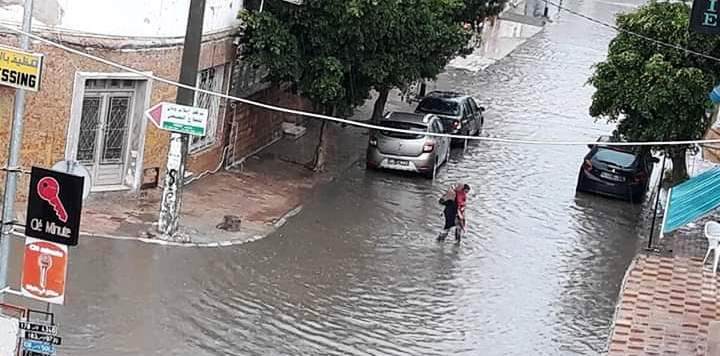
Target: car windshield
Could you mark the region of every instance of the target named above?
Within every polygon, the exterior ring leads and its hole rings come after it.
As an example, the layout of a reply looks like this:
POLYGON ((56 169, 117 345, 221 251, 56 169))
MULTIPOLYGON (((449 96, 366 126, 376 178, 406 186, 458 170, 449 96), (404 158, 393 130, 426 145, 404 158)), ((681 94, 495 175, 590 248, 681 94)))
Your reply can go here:
POLYGON ((632 166, 636 159, 636 157, 634 154, 611 149, 605 149, 601 148, 595 153, 594 159, 600 162, 611 164, 620 167, 626 168, 632 166))
POLYGON ((391 131, 383 130, 381 131, 382 135, 390 137, 405 139, 418 139, 424 136, 427 131, 427 127, 423 125, 405 122, 395 121, 382 121, 381 126, 418 132, 424 134, 417 134, 403 133, 391 131))
POLYGON ((418 106, 417 110, 422 112, 443 115, 447 115, 456 116, 460 115, 460 106, 457 102, 449 100, 445 100, 437 98, 427 98, 422 100, 418 106))

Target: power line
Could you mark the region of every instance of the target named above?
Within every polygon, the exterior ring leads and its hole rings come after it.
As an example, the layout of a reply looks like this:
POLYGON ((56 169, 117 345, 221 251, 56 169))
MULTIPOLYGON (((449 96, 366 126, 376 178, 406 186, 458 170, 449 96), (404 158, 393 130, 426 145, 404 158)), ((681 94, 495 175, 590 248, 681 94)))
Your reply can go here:
MULTIPOLYGON (((0 27, 15 33, 26 35, 30 38, 35 40, 63 50, 131 73, 169 85, 215 96, 229 100, 239 102, 273 111, 309 117, 367 129, 409 134, 418 134, 414 131, 387 127, 335 117, 276 106, 267 104, 187 85, 168 79, 156 76, 110 60, 90 54, 44 38, 35 34, 0 23, 0 27)), ((463 140, 472 140, 512 144, 539 145, 564 146, 597 144, 597 141, 551 141, 514 139, 494 137, 484 137, 464 135, 458 135, 427 132, 426 136, 453 138, 463 140)), ((603 142, 603 146, 663 146, 686 145, 720 143, 720 139, 711 139, 709 140, 648 141, 644 142, 603 142)))
POLYGON ((676 44, 673 44, 661 41, 636 32, 621 28, 617 26, 567 8, 561 5, 551 1, 548 1, 548 3, 559 8, 559 9, 594 23, 614 30, 618 32, 622 32, 645 40, 656 44, 681 51, 718 62, 720 62, 720 58, 686 48, 676 44))

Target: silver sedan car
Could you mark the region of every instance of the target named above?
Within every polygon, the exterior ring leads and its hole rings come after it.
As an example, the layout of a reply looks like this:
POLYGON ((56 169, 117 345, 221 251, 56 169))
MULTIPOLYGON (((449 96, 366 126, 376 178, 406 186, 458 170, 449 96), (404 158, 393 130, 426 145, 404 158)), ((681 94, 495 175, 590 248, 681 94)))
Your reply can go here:
POLYGON ((448 160, 450 152, 450 138, 429 136, 425 133, 445 133, 441 120, 436 115, 399 112, 392 112, 385 115, 380 125, 386 127, 412 131, 414 133, 402 133, 384 130, 375 130, 371 132, 367 152, 367 169, 388 169, 421 173, 430 178, 434 177, 437 169, 448 160))

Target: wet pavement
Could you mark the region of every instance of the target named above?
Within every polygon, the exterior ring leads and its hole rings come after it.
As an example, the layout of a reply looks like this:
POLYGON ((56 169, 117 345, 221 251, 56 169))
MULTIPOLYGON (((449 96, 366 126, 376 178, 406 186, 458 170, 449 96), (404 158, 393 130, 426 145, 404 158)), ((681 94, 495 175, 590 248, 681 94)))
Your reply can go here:
MULTIPOLYGON (((245 245, 223 249, 166 248, 134 242, 86 239, 71 254, 68 306, 56 308, 64 341, 59 354, 76 356, 167 355, 549 355, 597 354, 605 351, 623 274, 645 236, 645 207, 574 192, 578 168, 587 147, 555 147, 483 143, 472 144, 464 153, 457 151, 434 183, 422 178, 382 172, 367 172, 359 164, 314 194, 303 211, 270 237, 245 245), (470 230, 462 244, 435 242, 441 220, 438 198, 447 185, 462 180, 474 186, 468 209, 470 230)), ((481 72, 452 71, 440 77, 437 87, 464 90, 476 95, 488 108, 484 135, 553 140, 591 140, 612 129, 587 117, 591 88, 584 86, 593 64, 602 59, 613 32, 564 13, 507 58, 481 72)), ((614 11, 627 10, 630 3, 583 2, 568 4, 574 9, 610 22, 614 11)))

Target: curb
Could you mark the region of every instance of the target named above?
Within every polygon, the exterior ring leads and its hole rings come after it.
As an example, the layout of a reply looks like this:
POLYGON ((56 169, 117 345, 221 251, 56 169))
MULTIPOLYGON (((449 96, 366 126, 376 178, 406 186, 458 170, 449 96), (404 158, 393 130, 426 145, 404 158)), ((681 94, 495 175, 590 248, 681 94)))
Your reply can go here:
POLYGON ((294 208, 286 213, 275 222, 272 225, 274 229, 277 229, 285 225, 289 219, 300 213, 302 211, 303 207, 302 205, 298 205, 298 206, 294 208))
POLYGON ((622 302, 624 292, 629 278, 632 271, 638 262, 645 254, 640 253, 633 258, 626 270, 622 280, 618 294, 617 302, 615 306, 615 310, 613 314, 612 321, 610 327, 610 333, 606 341, 606 346, 604 351, 607 353, 612 345, 612 338, 615 330, 615 326, 620 310, 622 302))

